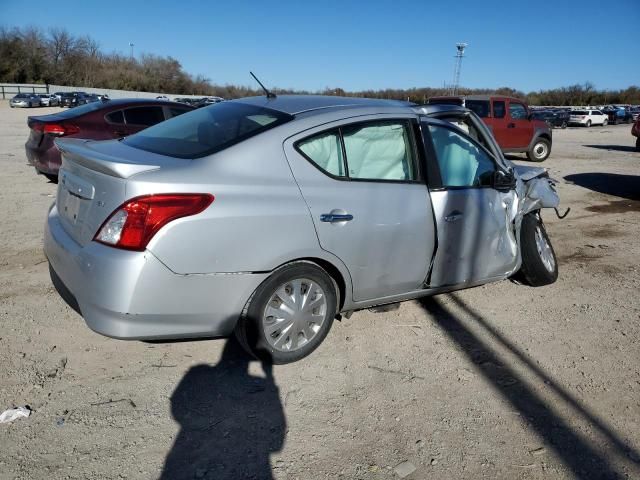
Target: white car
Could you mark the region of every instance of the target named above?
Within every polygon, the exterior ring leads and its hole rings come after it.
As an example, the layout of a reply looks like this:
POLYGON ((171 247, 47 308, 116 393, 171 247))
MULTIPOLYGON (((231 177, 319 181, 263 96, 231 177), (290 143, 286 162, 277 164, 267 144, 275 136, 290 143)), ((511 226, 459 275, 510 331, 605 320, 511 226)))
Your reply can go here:
POLYGON ((569 124, 576 125, 580 125, 584 126, 589 127, 593 125, 599 125, 606 126, 608 122, 608 117, 604 113, 599 110, 574 110, 576 111, 571 111, 570 115, 569 124))

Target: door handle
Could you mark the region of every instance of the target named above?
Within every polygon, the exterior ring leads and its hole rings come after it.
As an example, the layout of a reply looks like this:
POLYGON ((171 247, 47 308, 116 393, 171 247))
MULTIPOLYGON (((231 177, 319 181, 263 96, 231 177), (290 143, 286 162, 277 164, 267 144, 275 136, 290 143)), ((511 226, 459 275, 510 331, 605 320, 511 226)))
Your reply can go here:
POLYGON ((515 123, 509 123, 507 126, 507 128, 515 128, 515 123))
POLYGON ((463 217, 463 213, 458 211, 455 211, 444 217, 445 221, 450 222, 454 222, 458 220, 463 217))
POLYGON ((322 214, 320 217, 320 221, 323 222, 333 223, 340 222, 349 221, 353 220, 353 215, 349 214, 343 214, 330 213, 326 214, 322 214))

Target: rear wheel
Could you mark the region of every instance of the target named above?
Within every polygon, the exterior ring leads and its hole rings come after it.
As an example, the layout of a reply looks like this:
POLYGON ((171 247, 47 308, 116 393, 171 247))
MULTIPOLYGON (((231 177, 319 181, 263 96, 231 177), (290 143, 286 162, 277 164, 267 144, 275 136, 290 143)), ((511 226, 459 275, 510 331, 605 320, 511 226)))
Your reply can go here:
POLYGON ((591 127, 591 120, 588 120, 586 123, 586 127, 588 128, 591 127))
POLYGON ((566 129, 567 127, 567 123, 566 121, 562 121, 561 128, 562 129, 566 129))
POLYGON ((304 358, 316 349, 328 334, 337 312, 337 296, 335 283, 325 270, 312 262, 301 261, 289 264, 276 271, 260 285, 250 300, 244 315, 238 322, 235 333, 240 343, 248 352, 264 361, 280 364, 290 363, 304 358))
POLYGON ((520 244, 522 260, 522 265, 519 273, 526 283, 534 287, 546 285, 554 283, 558 277, 558 270, 557 259, 554 251, 541 218, 538 212, 533 212, 524 216, 521 226, 520 237, 520 244))
POLYGON ((551 148, 551 143, 547 139, 543 138, 537 138, 534 144, 531 148, 527 153, 529 160, 536 162, 541 162, 547 159, 550 154, 551 148))
POLYGON ((640 138, 639 136, 636 140, 636 150, 640 152, 640 138))
POLYGON ((42 173, 50 182, 57 184, 58 182, 58 175, 42 173))
POLYGON ((608 122, 608 119, 604 119, 603 122, 603 126, 607 126, 608 122))

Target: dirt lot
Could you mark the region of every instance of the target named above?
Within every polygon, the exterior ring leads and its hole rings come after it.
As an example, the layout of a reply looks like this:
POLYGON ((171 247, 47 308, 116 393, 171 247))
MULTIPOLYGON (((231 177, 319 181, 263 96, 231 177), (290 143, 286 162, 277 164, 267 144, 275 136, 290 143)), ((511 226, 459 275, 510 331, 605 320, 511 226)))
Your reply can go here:
POLYGON ((93 333, 53 290, 41 247, 43 221, 57 187, 25 165, 26 116, 58 109, 12 110, 0 102, 0 365, 0 409, 29 404, 33 415, 0 426, 0 479, 148 479, 152 478, 257 479, 396 479, 415 469, 406 479, 555 479, 640 478, 640 153, 635 153, 629 125, 555 130, 552 157, 544 164, 558 180, 564 206, 572 208, 570 216, 560 222, 551 211, 544 216, 560 262, 560 277, 556 285, 535 289, 507 281, 419 302, 404 303, 398 310, 384 313, 359 312, 335 325, 324 343, 312 356, 299 363, 267 369, 238 353, 235 343, 222 340, 160 344, 111 340, 93 333))

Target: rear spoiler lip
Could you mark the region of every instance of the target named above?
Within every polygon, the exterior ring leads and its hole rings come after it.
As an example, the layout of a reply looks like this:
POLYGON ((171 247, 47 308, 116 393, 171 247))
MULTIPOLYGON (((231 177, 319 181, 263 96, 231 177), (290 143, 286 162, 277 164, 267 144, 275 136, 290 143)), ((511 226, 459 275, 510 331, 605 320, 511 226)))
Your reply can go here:
POLYGON ((53 142, 60 151, 63 157, 66 157, 83 166, 104 174, 115 177, 125 179, 137 174, 160 169, 162 165, 128 163, 126 160, 105 154, 93 149, 88 145, 91 140, 67 138, 69 139, 57 139, 53 142))

